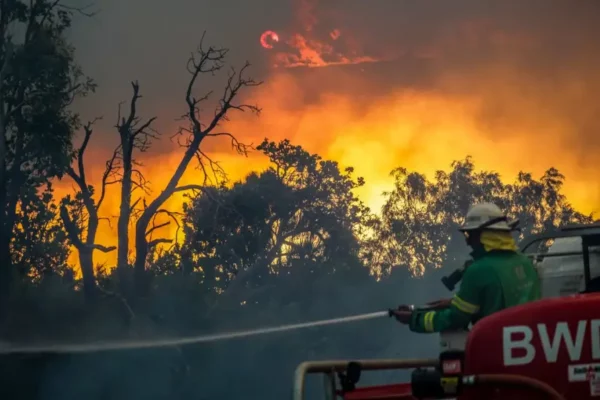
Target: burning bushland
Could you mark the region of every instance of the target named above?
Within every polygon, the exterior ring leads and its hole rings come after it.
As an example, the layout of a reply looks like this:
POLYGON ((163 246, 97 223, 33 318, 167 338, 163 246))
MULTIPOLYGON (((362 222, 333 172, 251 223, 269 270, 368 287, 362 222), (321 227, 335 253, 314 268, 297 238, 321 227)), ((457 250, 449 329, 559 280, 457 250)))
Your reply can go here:
MULTIPOLYGON (((556 11, 528 30, 524 23, 511 30, 499 5, 498 18, 474 18, 490 9, 473 7, 464 18, 440 24, 447 31, 426 33, 409 22, 423 11, 416 6, 403 9, 400 43, 391 52, 382 27, 358 23, 367 7, 351 0, 343 10, 309 1, 295 2, 297 19, 288 27, 269 26, 252 39, 269 65, 230 62, 229 49, 210 44, 214 34, 192 31, 200 44, 172 78, 187 77, 178 91, 155 107, 150 82, 134 81, 126 88, 129 98, 93 109, 93 115, 85 118, 73 106, 93 96, 98 85, 84 74, 67 34, 73 20, 92 18, 91 11, 48 0, 0 2, 0 192, 2 196, 0 295, 1 337, 10 342, 39 343, 183 336, 367 312, 406 300, 423 302, 434 289, 427 276, 461 261, 464 245, 455 230, 472 202, 492 201, 522 221, 524 234, 535 233, 567 223, 591 221, 597 187, 589 154, 596 144, 588 132, 595 132, 594 79, 584 85, 564 68, 532 76, 556 36, 535 36, 556 21, 556 11)), ((261 396, 288 393, 287 374, 301 358, 340 357, 361 342, 353 356, 368 357, 397 351, 398 333, 364 323, 351 327, 325 328, 247 343, 220 344, 62 357, 41 355, 37 361, 11 356, 0 361, 4 376, 0 392, 27 398, 165 398, 261 396), (256 371, 256 365, 278 366, 277 385, 256 371)), ((592 71, 581 59, 595 45, 585 41, 563 65, 571 71, 592 71)), ((591 29, 584 19, 579 30, 561 39, 571 44, 591 29)), ((595 7, 578 5, 574 13, 595 7)), ((430 21, 446 21, 435 12, 430 21)))

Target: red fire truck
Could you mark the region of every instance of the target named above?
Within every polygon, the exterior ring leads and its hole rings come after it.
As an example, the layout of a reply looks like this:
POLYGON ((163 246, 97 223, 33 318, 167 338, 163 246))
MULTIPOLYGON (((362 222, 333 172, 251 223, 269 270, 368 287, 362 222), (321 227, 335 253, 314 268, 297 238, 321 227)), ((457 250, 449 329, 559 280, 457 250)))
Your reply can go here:
POLYGON ((543 399, 580 400, 600 397, 600 224, 569 226, 547 234, 530 237, 522 241, 521 250, 535 261, 542 288, 542 300, 507 309, 482 319, 469 332, 445 332, 441 334, 441 349, 439 357, 434 359, 351 360, 304 362, 297 367, 294 380, 293 400, 304 400, 304 382, 307 374, 321 374, 325 377, 326 387, 325 394, 327 399, 357 400, 394 399, 401 400, 418 399, 501 400, 543 399), (358 385, 362 371, 413 369, 410 382, 363 387, 358 385))

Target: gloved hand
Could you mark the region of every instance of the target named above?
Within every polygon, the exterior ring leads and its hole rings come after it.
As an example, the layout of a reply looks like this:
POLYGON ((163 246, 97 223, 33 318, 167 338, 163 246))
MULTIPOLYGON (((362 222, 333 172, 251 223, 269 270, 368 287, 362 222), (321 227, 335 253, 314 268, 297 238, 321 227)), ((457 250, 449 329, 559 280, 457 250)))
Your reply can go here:
POLYGON ((395 317, 397 321, 398 321, 403 324, 409 324, 411 320, 412 314, 414 307, 407 305, 402 305, 395 309, 391 309, 390 311, 390 315, 395 317))
POLYGON ((426 304, 428 308, 435 309, 435 310, 444 309, 450 307, 450 306, 452 299, 440 299, 426 304))

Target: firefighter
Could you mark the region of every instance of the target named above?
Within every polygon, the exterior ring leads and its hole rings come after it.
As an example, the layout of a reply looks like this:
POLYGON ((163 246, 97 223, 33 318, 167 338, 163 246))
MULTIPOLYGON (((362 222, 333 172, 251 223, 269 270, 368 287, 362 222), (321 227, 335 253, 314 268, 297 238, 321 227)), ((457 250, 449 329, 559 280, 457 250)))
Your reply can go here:
POLYGON ((451 299, 431 303, 428 311, 412 311, 408 306, 401 306, 392 312, 398 321, 409 326, 413 332, 426 333, 462 329, 486 316, 503 309, 539 299, 540 295, 540 286, 537 274, 531 260, 517 250, 516 244, 511 234, 518 222, 510 223, 497 205, 489 203, 481 203, 471 207, 466 215, 465 222, 459 230, 464 234, 468 245, 472 248, 473 261, 464 271, 459 292, 451 299))

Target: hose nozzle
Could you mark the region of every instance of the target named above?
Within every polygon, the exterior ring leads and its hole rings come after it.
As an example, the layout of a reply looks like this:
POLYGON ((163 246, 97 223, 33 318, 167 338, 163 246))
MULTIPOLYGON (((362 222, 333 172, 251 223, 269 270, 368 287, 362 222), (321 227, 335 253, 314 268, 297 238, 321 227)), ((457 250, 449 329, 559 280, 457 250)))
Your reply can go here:
POLYGON ((394 317, 394 312, 399 311, 409 311, 411 312, 415 310, 415 306, 413 305, 402 305, 395 309, 389 309, 388 312, 388 316, 390 317, 394 317))

